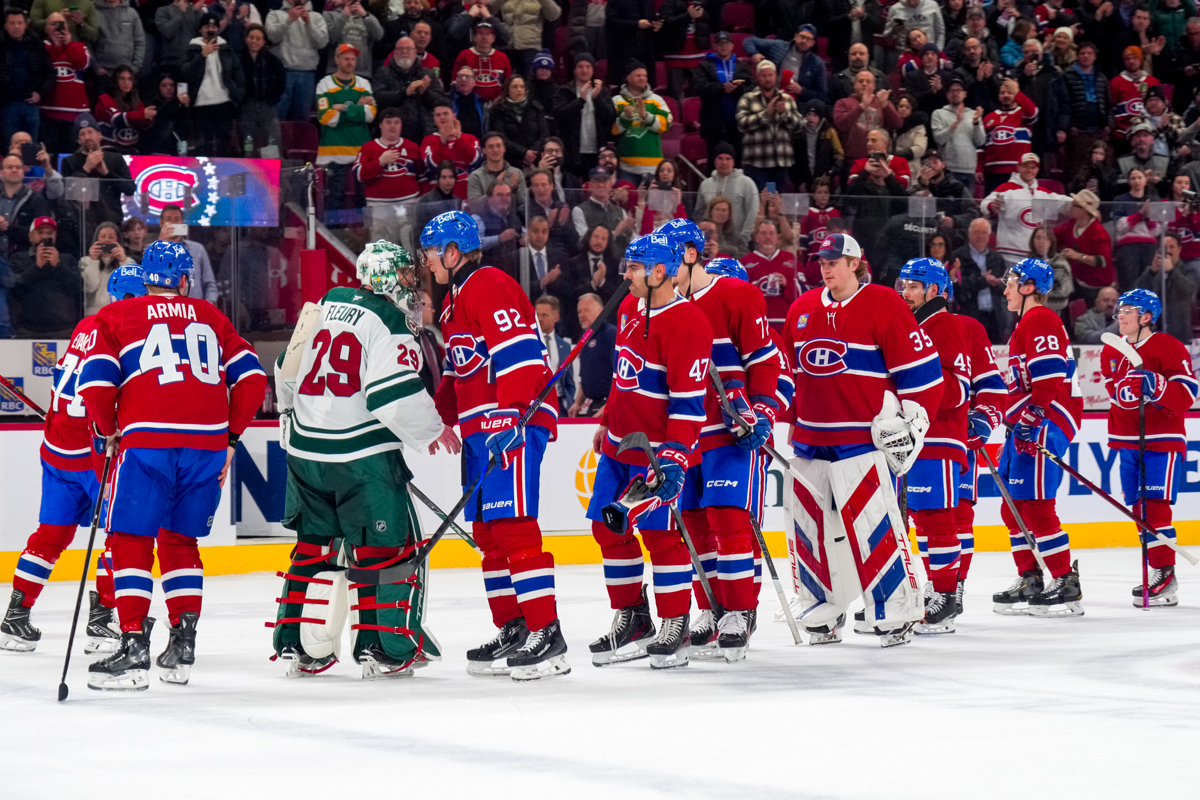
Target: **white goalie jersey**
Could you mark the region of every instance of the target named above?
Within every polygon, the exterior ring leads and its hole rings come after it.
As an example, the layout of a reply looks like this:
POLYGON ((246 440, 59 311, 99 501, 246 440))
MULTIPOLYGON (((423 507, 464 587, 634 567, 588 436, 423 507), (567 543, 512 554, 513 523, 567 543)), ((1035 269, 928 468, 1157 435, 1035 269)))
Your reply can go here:
POLYGON ((297 374, 289 379, 279 373, 285 353, 276 361, 277 393, 286 420, 283 436, 289 455, 313 461, 346 462, 403 447, 425 448, 438 438, 444 426, 418 375, 422 365, 421 351, 404 314, 386 298, 364 289, 334 288, 320 302, 320 318, 307 341, 297 374))

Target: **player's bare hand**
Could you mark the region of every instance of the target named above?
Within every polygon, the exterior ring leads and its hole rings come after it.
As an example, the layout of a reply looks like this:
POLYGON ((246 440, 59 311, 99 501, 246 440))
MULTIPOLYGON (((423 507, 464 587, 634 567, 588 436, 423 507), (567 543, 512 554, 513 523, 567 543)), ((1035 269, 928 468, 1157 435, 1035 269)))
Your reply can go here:
POLYGON ((592 446, 595 453, 600 453, 602 445, 607 436, 608 428, 607 426, 598 426, 593 436, 592 446))
POLYGON ((219 478, 219 486, 223 488, 228 477, 229 470, 236 451, 234 447, 229 447, 227 450, 227 455, 225 464, 220 473, 219 478))
POLYGON ((442 432, 436 440, 430 444, 428 451, 430 455, 435 454, 438 450, 443 448, 451 455, 458 455, 461 451, 461 441, 451 426, 444 426, 442 432))

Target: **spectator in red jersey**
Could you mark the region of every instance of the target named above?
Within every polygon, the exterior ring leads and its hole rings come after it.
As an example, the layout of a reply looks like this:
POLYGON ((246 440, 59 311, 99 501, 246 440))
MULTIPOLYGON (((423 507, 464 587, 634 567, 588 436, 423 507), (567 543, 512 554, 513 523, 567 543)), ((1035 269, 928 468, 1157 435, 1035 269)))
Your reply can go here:
POLYGON ((484 161, 478 138, 464 132, 449 102, 440 102, 434 107, 433 116, 437 132, 427 135, 421 142, 420 149, 427 176, 437 176, 441 162, 446 161, 454 163, 458 171, 458 176, 454 194, 462 200, 466 200, 468 175, 484 161))
POLYGON ((1116 272, 1113 264, 1111 236, 1100 222, 1100 199, 1087 189, 1073 195, 1069 219, 1054 231, 1062 255, 1068 260, 1076 287, 1076 297, 1082 297, 1091 304, 1100 288, 1113 285, 1116 280, 1116 272))
POLYGON ((495 27, 491 21, 486 19, 475 22, 473 38, 475 45, 462 51, 455 60, 453 71, 457 75, 460 69, 465 66, 470 67, 475 77, 475 93, 482 101, 489 102, 501 97, 503 84, 513 72, 508 57, 494 48, 496 37, 495 27))
MULTIPOLYGON (((831 205, 831 181, 827 178, 817 178, 810 189, 810 203, 807 213, 799 222, 799 256, 803 259, 802 267, 806 282, 811 286, 822 285, 819 262, 814 245, 819 245, 830 232, 829 227, 830 220, 841 217, 840 211, 831 205)), ((788 238, 784 235, 784 246, 788 238)))
POLYGON ((982 167, 985 177, 985 194, 990 194, 1007 181, 1025 154, 1031 152, 1032 126, 1037 122, 1039 111, 1032 101, 1020 91, 1018 82, 1009 78, 1002 83, 998 94, 999 108, 984 116, 983 125, 988 138, 983 147, 982 167))
POLYGON ((1196 197, 1193 193, 1191 179, 1187 174, 1180 174, 1174 178, 1168 199, 1176 204, 1176 216, 1174 221, 1168 224, 1168 232, 1175 236, 1181 244, 1181 258, 1189 269, 1200 271, 1200 213, 1197 209, 1196 197))
POLYGON ((696 88, 690 76, 692 72, 710 52, 712 25, 717 22, 710 17, 709 10, 710 0, 664 0, 660 8, 664 26, 657 36, 660 51, 668 69, 667 94, 682 105, 684 94, 684 85, 688 83, 691 93, 696 94, 696 88))
POLYGON ((137 154, 140 132, 151 127, 157 112, 157 108, 145 106, 138 96, 134 70, 128 66, 119 66, 112 72, 110 91, 101 95, 96 104, 94 115, 100 124, 105 148, 127 154, 137 154))
POLYGON ((851 163, 868 155, 867 141, 870 131, 877 128, 893 130, 899 127, 902 121, 896 108, 890 101, 890 90, 876 90, 875 75, 869 71, 863 70, 855 78, 854 95, 838 100, 834 107, 833 116, 834 124, 840 135, 846 159, 851 163))
POLYGON ((892 174, 903 189, 907 189, 911 182, 911 173, 907 160, 901 157, 889 155, 890 145, 890 136, 887 130, 876 129, 869 132, 866 143, 867 151, 866 156, 855 160, 850 171, 851 181, 865 171, 872 161, 886 168, 880 177, 887 177, 892 174))
POLYGON ((758 224, 755 234, 755 249, 740 259, 747 270, 749 281, 761 290, 766 301, 769 324, 777 330, 781 329, 789 308, 796 298, 809 288, 803 276, 798 273, 795 255, 779 248, 779 229, 771 219, 763 219, 758 224))
POLYGON ((1125 69, 1108 83, 1113 106, 1114 136, 1117 140, 1124 141, 1128 131, 1135 119, 1145 114, 1144 99, 1146 92, 1150 86, 1159 85, 1159 80, 1151 75, 1143 68, 1145 59, 1142 49, 1136 46, 1130 46, 1123 49, 1122 58, 1125 69))
POLYGON ((421 156, 418 146, 413 142, 402 137, 403 121, 401 112, 394 108, 385 108, 379 116, 379 137, 363 144, 352 168, 356 178, 363 184, 372 240, 402 241, 402 232, 407 249, 412 247, 410 226, 402 225, 411 215, 411 210, 404 208, 402 204, 410 204, 418 197, 421 156))
POLYGON ((41 98, 44 129, 42 138, 51 152, 61 153, 70 151, 75 144, 72 132, 73 123, 79 115, 89 111, 89 103, 83 75, 91 63, 91 52, 84 43, 73 40, 64 15, 58 11, 47 16, 46 27, 48 41, 46 45, 56 78, 55 88, 51 93, 41 98))

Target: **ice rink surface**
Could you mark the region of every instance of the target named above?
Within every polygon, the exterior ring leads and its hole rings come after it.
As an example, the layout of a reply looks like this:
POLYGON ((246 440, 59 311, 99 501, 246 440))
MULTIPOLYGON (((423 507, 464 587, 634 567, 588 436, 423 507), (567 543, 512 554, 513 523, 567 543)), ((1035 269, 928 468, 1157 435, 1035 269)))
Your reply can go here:
MULTIPOLYGON (((1131 607, 1130 589, 1140 576, 1137 550, 1080 551, 1085 618, 1049 620, 992 614, 990 593, 1008 586, 1014 569, 1006 552, 976 555, 957 632, 882 651, 874 638, 848 634, 843 645, 794 647, 785 624, 761 623, 746 663, 694 662, 686 668, 652 673, 646 660, 598 670, 590 665, 586 645, 611 623, 599 565, 559 568, 560 613, 571 649, 572 675, 525 685, 466 676, 464 651, 493 636, 478 570, 437 570, 432 575, 430 623, 448 655, 412 679, 361 682, 357 665, 343 663, 313 680, 286 680, 281 666, 268 660, 278 578, 266 574, 208 579, 191 685, 167 686, 152 677, 149 691, 126 694, 89 691, 78 639, 65 703, 54 702, 75 588, 64 582, 50 583, 33 615, 44 636, 35 654, 0 653, 0 798, 321 798, 325 797, 528 798, 934 798, 1057 798, 1200 797, 1200 573, 1181 565, 1181 607, 1144 612, 1131 607)), ((152 654, 166 646, 165 609, 156 593, 152 654)), ((761 598, 768 621, 778 603, 767 583, 761 598)))

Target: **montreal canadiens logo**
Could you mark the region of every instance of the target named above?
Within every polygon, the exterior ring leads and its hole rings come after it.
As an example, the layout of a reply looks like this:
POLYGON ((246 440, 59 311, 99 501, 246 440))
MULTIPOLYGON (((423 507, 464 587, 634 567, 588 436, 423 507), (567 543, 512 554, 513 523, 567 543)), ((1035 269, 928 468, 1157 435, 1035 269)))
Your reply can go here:
POLYGON ((636 390, 639 385, 638 374, 645 366, 645 360, 635 352, 626 347, 621 347, 617 355, 615 371, 615 383, 618 389, 626 391, 636 390))
POLYGON ((992 141, 998 144, 1012 141, 1017 137, 1014 129, 1006 127, 999 127, 994 129, 991 135, 992 141))
POLYGON ((456 374, 460 377, 466 377, 475 373, 484 365, 485 359, 476 349, 476 343, 473 337, 467 334, 458 334, 451 337, 446 345, 449 354, 454 365, 456 374))
POLYGON ((145 198, 149 211, 158 216, 167 205, 184 205, 190 196, 190 204, 184 208, 185 216, 188 209, 197 203, 196 190, 198 179, 193 172, 183 167, 171 165, 163 165, 146 170, 139 176, 137 189, 140 196, 145 198))
POLYGON ((784 276, 779 273, 771 273, 757 281, 755 284, 766 297, 777 297, 782 296, 786 282, 784 276))
POLYGON ((845 371, 847 367, 844 359, 848 349, 845 343, 837 340, 820 338, 807 341, 798 351, 798 362, 805 373, 814 377, 829 377, 845 371))
POLYGON ((1129 101, 1126 105, 1127 112, 1132 115, 1145 115, 1145 108, 1144 101, 1140 98, 1136 98, 1129 101))
POLYGON ((1121 403, 1128 406, 1138 404, 1138 396, 1127 386, 1121 386, 1118 390, 1119 399, 1121 403))

